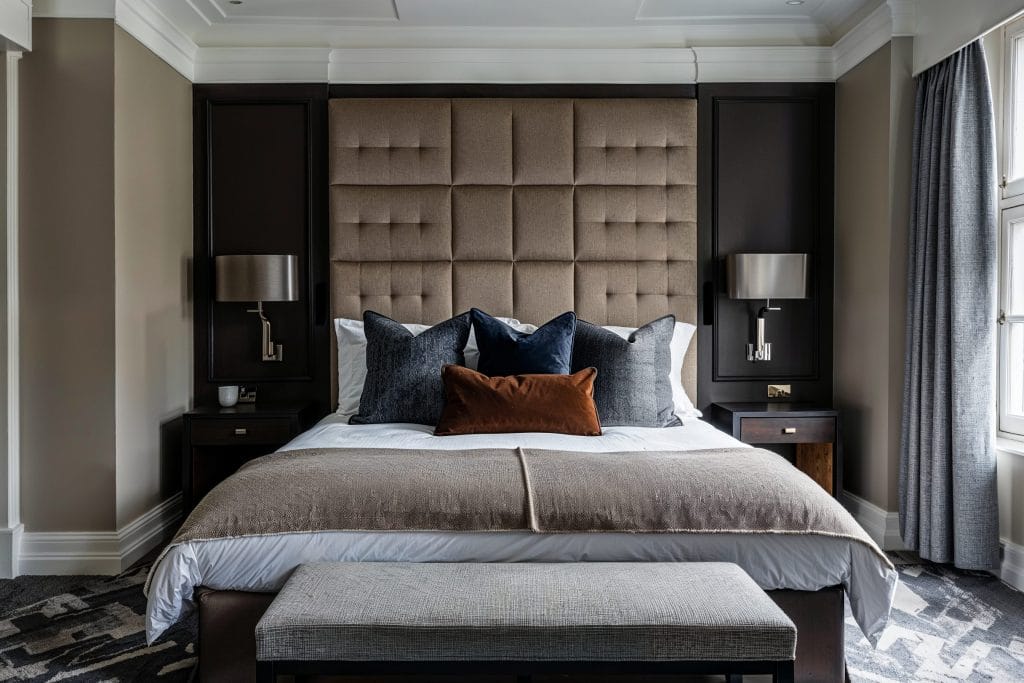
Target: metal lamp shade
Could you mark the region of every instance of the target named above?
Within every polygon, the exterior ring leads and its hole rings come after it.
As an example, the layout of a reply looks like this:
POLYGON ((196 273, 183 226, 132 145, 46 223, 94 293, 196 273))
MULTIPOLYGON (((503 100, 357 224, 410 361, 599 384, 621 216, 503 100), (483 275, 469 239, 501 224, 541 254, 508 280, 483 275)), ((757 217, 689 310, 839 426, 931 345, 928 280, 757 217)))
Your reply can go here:
POLYGON ((224 302, 292 301, 298 300, 298 276, 297 259, 296 255, 260 254, 258 255, 224 255, 215 257, 216 283, 216 300, 224 302))
POLYGON ((800 299, 807 298, 808 274, 808 255, 799 253, 768 254, 738 253, 727 256, 728 296, 733 299, 800 299))

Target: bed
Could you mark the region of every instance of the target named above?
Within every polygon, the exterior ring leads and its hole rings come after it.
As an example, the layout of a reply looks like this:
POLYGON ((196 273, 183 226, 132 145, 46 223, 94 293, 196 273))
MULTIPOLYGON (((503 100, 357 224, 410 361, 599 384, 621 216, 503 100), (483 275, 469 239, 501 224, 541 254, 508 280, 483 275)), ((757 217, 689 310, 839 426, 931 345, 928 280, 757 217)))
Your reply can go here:
MULTIPOLYGON (((668 313, 689 324, 697 323, 696 204, 696 105, 693 100, 507 99, 422 99, 339 99, 330 101, 330 251, 330 307, 333 318, 359 319, 368 308, 405 323, 433 324, 472 307, 538 324, 568 310, 597 325, 638 326, 668 313)), ((741 565, 798 625, 797 680, 843 681, 844 596, 848 594, 857 624, 873 640, 885 625, 896 584, 896 571, 861 529, 850 534, 730 533, 543 532, 529 527, 486 531, 293 529, 278 525, 273 533, 199 538, 172 543, 154 566, 148 584, 147 635, 152 640, 190 608, 198 607, 201 680, 251 680, 255 624, 295 565, 314 560, 465 561, 730 561, 741 565)), ((695 417, 668 428, 608 427, 596 438, 540 434, 433 436, 431 426, 404 424, 349 425, 346 415, 330 415, 265 461, 300 475, 311 456, 343 478, 347 453, 366 458, 378 451, 400 464, 404 453, 500 451, 510 458, 549 453, 604 456, 625 453, 716 462, 707 454, 745 454, 751 463, 778 465, 778 455, 753 450, 695 417)), ((696 349, 693 343, 676 373, 690 396, 696 395, 696 349)), ((805 490, 820 508, 838 519, 847 513, 822 491, 805 490)), ((777 486, 780 496, 807 478, 777 486)), ((337 378, 332 402, 338 406, 337 378)))
MULTIPOLYGON (((848 593, 855 620, 873 641, 885 626, 896 583, 896 572, 867 544, 850 539, 813 535, 711 533, 539 533, 523 530, 490 532, 345 531, 301 532, 187 542, 171 546, 154 568, 149 585, 147 633, 151 641, 194 606, 195 590, 275 593, 299 564, 318 561, 456 561, 479 562, 647 561, 729 561, 740 565, 764 590, 814 592, 840 586, 848 593)), ((424 450, 472 451, 481 448, 520 448, 591 453, 707 451, 711 449, 750 449, 701 420, 689 420, 681 426, 666 428, 608 427, 600 438, 546 434, 471 435, 448 437, 433 437, 431 427, 407 424, 349 425, 346 416, 331 415, 291 442, 274 457, 284 458, 313 449, 330 449, 343 459, 350 450, 395 449, 415 454, 424 450)))

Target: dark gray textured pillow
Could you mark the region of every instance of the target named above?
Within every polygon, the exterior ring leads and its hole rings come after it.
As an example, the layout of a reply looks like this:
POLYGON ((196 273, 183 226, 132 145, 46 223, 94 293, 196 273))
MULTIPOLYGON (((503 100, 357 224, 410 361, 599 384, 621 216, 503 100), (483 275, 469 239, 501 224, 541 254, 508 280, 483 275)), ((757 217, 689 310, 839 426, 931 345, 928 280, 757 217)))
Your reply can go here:
POLYGON ((415 336, 402 325, 389 318, 371 311, 365 311, 363 318, 367 343, 366 352, 367 374, 360 400, 359 412, 350 418, 350 424, 407 423, 437 425, 444 403, 444 388, 440 370, 447 364, 464 365, 464 352, 471 326, 469 313, 464 313, 432 327, 415 336))
POLYGON ((594 398, 602 426, 615 426, 669 427, 681 424, 675 413, 670 379, 671 365, 671 343, 675 322, 674 316, 669 315, 651 322, 635 330, 627 340, 608 330, 581 320, 577 322, 573 351, 572 372, 588 367, 594 367, 598 370, 594 390, 594 398))

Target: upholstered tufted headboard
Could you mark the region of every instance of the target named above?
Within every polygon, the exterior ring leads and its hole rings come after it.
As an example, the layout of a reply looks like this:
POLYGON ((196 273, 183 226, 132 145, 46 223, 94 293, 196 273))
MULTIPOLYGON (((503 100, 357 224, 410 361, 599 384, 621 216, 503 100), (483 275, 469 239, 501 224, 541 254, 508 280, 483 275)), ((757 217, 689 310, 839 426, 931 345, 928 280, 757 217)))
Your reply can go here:
MULTIPOLYGON (((697 312, 696 219, 696 102, 683 99, 335 99, 330 102, 330 208, 331 307, 334 317, 358 318, 368 308, 406 322, 434 323, 476 305, 491 313, 540 324, 565 310, 575 310, 581 318, 600 324, 637 326, 669 312, 695 325, 697 312)), ((696 398, 696 338, 682 370, 685 387, 696 398)))

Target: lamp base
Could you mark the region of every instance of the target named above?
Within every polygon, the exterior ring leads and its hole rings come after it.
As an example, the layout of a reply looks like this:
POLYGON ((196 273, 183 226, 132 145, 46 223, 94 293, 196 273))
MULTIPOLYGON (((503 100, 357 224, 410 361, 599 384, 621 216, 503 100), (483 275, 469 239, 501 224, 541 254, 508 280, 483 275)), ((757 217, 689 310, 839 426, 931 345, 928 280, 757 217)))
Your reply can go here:
POLYGON ((751 343, 747 343, 747 360, 752 362, 763 361, 771 361, 771 343, 765 343, 761 346, 751 343))
POLYGON ((262 360, 264 361, 279 362, 283 360, 283 345, 270 343, 269 347, 274 349, 274 354, 267 354, 268 347, 265 346, 262 355, 262 360))

